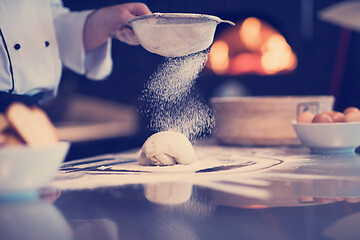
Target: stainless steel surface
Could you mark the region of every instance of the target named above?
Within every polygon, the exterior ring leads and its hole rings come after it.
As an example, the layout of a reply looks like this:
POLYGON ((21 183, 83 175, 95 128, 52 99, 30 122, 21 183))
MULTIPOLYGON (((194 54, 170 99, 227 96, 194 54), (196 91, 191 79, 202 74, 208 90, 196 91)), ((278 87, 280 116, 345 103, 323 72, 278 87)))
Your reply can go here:
POLYGON ((64 163, 66 167, 84 168, 83 175, 77 179, 57 180, 53 183, 59 182, 72 184, 83 181, 83 187, 70 186, 61 190, 52 188, 42 189, 41 199, 28 201, 1 201, 0 206, 0 239, 15 239, 17 233, 25 229, 27 234, 27 239, 49 239, 49 232, 54 233, 54 239, 93 239, 278 239, 359 239, 360 209, 360 156, 356 154, 338 155, 310 155, 309 149, 296 147, 256 148, 213 146, 196 147, 201 161, 221 160, 224 166, 235 166, 234 162, 254 162, 236 169, 230 167, 226 169, 213 167, 213 171, 196 173, 195 168, 162 168, 158 167, 149 173, 131 173, 94 175, 85 169, 92 165, 106 172, 109 163, 120 163, 111 166, 113 170, 129 168, 128 161, 137 157, 137 152, 122 153, 113 155, 106 155, 102 169, 100 160, 103 156, 80 160, 82 164, 64 163), (96 187, 92 184, 93 179, 104 183, 96 187), (132 178, 133 184, 123 181, 132 178), (183 170, 174 171, 169 169, 183 170))

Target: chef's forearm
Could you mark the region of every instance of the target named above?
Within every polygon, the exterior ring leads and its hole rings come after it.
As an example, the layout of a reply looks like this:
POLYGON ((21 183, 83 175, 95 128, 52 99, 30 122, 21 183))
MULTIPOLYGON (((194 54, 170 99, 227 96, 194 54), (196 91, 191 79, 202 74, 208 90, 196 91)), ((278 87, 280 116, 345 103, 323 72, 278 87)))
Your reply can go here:
POLYGON ((113 35, 114 29, 111 28, 111 24, 108 20, 107 22, 108 17, 106 14, 106 9, 99 9, 89 14, 86 20, 84 27, 83 38, 85 51, 87 52, 92 50, 100 46, 106 42, 113 35))
POLYGON ((83 37, 84 41, 85 51, 90 51, 100 46, 106 42, 110 37, 114 36, 121 41, 131 45, 138 45, 139 43, 137 38, 134 33, 131 29, 128 24, 128 20, 139 15, 150 14, 151 12, 145 4, 141 3, 135 3, 134 2, 130 3, 120 4, 116 5, 102 8, 91 13, 87 18, 85 23, 83 37))

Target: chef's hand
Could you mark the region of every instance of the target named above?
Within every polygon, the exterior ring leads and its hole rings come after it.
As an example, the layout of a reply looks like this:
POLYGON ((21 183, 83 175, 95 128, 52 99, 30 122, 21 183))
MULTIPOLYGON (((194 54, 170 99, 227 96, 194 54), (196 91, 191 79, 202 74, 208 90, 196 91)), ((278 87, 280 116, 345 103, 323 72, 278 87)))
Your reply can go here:
POLYGON ((151 14, 151 12, 145 4, 141 3, 126 3, 98 9, 88 16, 85 24, 84 31, 84 39, 85 51, 89 51, 96 48, 106 42, 109 38, 114 36, 121 41, 131 45, 138 45, 139 43, 137 38, 132 30, 128 24, 128 20, 134 17, 147 14, 151 14))
POLYGON ((139 42, 135 34, 128 24, 128 20, 134 17, 142 15, 151 14, 151 12, 148 7, 144 4, 140 3, 127 3, 129 4, 118 5, 113 7, 113 11, 120 15, 119 16, 118 21, 116 25, 115 24, 116 28, 114 36, 121 41, 131 45, 139 45, 139 42))

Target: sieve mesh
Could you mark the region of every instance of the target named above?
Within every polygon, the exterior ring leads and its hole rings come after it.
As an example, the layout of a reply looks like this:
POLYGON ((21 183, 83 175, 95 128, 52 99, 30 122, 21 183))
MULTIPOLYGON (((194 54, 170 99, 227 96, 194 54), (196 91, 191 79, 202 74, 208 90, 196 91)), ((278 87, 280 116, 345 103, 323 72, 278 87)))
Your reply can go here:
POLYGON ((134 18, 129 21, 130 26, 132 27, 139 40, 141 45, 147 50, 154 53, 167 57, 178 57, 201 51, 208 48, 212 44, 217 24, 221 22, 226 22, 234 24, 228 21, 224 21, 217 17, 208 15, 194 14, 155 13, 149 15, 141 16, 134 18))

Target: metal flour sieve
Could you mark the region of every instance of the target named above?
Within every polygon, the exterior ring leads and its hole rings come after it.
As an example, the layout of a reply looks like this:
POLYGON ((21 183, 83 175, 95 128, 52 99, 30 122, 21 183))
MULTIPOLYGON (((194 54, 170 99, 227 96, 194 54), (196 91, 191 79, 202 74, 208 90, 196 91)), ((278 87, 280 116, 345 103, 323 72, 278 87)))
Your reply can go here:
POLYGON ((234 22, 223 20, 215 16, 201 14, 179 13, 154 13, 152 14, 139 16, 129 20, 129 25, 131 26, 139 40, 140 44, 148 51, 154 53, 167 57, 178 57, 201 51, 208 48, 212 44, 217 24, 222 23, 228 23, 235 26, 234 22))

